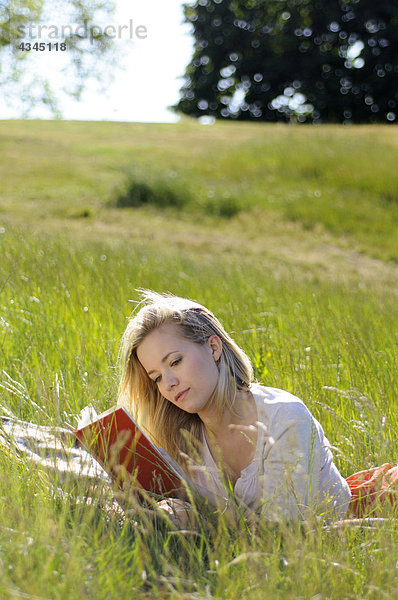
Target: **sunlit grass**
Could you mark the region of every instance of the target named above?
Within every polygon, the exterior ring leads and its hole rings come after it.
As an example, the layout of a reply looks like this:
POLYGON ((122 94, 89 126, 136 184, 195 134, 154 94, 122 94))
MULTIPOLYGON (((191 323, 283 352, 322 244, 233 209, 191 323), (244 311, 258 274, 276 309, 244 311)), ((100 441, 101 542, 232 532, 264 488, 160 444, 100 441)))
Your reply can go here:
MULTIPOLYGON (((395 127, 297 127, 222 123, 208 128, 187 120, 175 125, 20 121, 0 122, 0 405, 20 418, 45 425, 64 425, 91 401, 99 411, 115 403, 118 345, 139 286, 198 299, 213 310, 253 361, 256 377, 265 384, 289 390, 301 397, 324 426, 342 474, 388 462, 398 463, 397 368, 397 201, 398 177, 396 168, 398 136, 395 127), (179 206, 116 207, 117 192, 131 181, 147 185, 151 193, 166 183, 185 198, 179 206)), ((169 524, 155 521, 133 503, 126 522, 103 509, 104 492, 97 490, 90 505, 75 502, 84 494, 3 450, 0 456, 0 598, 109 599, 207 598, 376 600, 398 596, 397 527, 393 519, 376 529, 326 530, 321 523, 271 529, 264 525, 254 533, 242 519, 237 530, 229 530, 225 519, 212 517, 200 525, 198 536, 171 533, 169 524)))
MULTIPOLYGON (((114 403, 117 384, 116 364, 119 340, 136 297, 135 287, 147 287, 188 296, 208 305, 252 358, 257 379, 268 385, 283 388, 300 395, 323 425, 334 448, 336 461, 343 474, 389 461, 397 462, 397 344, 396 327, 397 299, 395 289, 329 279, 293 266, 274 272, 265 261, 253 261, 242 249, 240 262, 235 255, 185 254, 175 245, 161 243, 156 237, 137 240, 90 241, 82 235, 35 234, 7 227, 0 237, 0 404, 18 417, 47 425, 61 425, 91 401, 99 411, 114 403)), ((321 523, 309 524, 304 531, 296 526, 250 532, 244 522, 230 532, 223 518, 207 521, 197 536, 171 534, 168 525, 154 522, 135 507, 124 524, 97 505, 75 504, 76 491, 3 452, 1 456, 0 597, 124 599, 137 598, 203 598, 296 599, 300 598, 365 599, 394 598, 398 591, 396 523, 392 520, 376 529, 324 530, 321 523)), ((212 244, 213 228, 209 225, 207 243, 212 244)))

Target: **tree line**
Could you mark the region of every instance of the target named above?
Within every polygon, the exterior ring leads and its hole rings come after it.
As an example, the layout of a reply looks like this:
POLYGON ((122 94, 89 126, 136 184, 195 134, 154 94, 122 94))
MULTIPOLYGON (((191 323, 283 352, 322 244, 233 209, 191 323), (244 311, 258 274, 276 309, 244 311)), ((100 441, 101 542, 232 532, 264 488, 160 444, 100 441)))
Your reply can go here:
POLYGON ((195 43, 193 57, 186 69, 180 100, 174 107, 176 111, 196 117, 205 115, 223 119, 266 121, 369 123, 381 122, 392 123, 398 118, 398 2, 393 0, 198 0, 184 5, 185 21, 191 24, 195 43))

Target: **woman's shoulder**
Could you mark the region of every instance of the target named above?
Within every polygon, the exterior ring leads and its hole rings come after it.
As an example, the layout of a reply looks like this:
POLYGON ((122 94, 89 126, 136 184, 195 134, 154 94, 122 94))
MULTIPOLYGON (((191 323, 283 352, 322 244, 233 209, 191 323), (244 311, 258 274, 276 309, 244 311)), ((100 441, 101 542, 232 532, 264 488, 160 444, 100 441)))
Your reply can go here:
POLYGON ((292 419, 311 419, 311 414, 302 400, 293 394, 285 390, 277 388, 266 386, 259 383, 252 383, 250 390, 255 400, 259 414, 259 420, 263 416, 269 419, 278 416, 285 415, 292 419))
POLYGON ((291 404, 291 403, 300 405, 305 406, 302 400, 293 394, 285 390, 273 387, 266 386, 260 383, 256 382, 251 384, 250 389, 251 392, 255 398, 264 403, 273 404, 277 403, 286 404, 286 403, 291 404))

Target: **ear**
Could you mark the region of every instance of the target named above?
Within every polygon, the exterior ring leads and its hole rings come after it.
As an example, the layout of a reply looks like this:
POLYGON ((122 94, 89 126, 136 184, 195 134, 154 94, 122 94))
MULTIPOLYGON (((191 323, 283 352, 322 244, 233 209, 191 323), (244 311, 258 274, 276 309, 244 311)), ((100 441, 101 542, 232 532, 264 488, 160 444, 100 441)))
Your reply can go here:
POLYGON ((209 346, 212 353, 212 357, 216 363, 219 359, 222 353, 222 342, 219 336, 215 335, 212 335, 208 338, 207 343, 209 346))

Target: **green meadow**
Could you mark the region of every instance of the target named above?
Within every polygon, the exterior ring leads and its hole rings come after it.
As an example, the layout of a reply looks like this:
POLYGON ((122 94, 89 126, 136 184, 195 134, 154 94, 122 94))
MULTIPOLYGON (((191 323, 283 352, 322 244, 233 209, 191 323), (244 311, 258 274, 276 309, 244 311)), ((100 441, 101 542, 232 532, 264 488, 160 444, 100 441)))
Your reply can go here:
MULTIPOLYGON (((296 126, 226 123, 205 126, 184 118, 178 125, 49 121, 0 121, 0 412, 43 425, 62 426, 90 402, 101 412, 116 402, 119 341, 141 287, 188 296, 210 307, 252 359, 256 378, 264 384, 289 390, 302 398, 323 426, 334 448, 335 461, 343 475, 387 462, 398 463, 397 363, 398 225, 398 132, 395 126, 296 126)), ((393 510, 385 509, 386 521, 371 527, 331 528, 322 521, 272 528, 263 522, 254 532, 242 518, 238 528, 230 528, 221 514, 199 524, 198 533, 178 533, 133 503, 125 521, 103 509, 104 490, 90 490, 91 504, 80 501, 87 491, 58 480, 5 448, 0 455, 0 598, 63 599, 169 599, 376 600, 398 596, 398 529, 393 510)))

